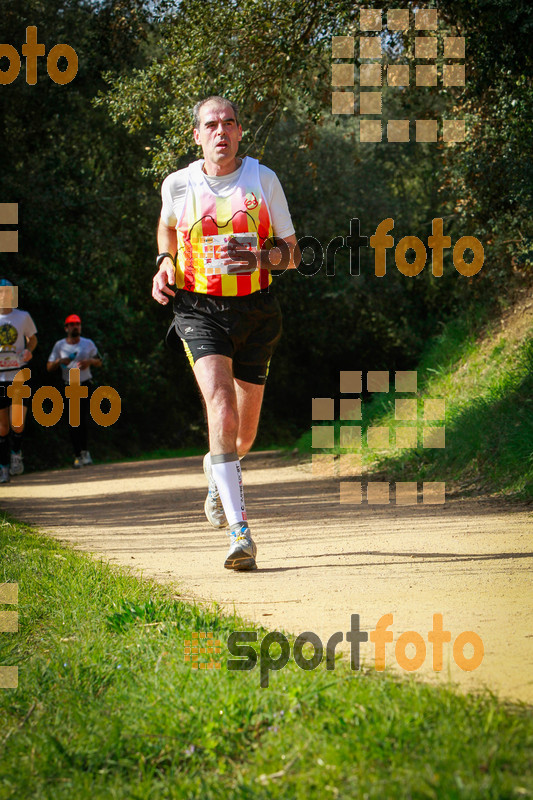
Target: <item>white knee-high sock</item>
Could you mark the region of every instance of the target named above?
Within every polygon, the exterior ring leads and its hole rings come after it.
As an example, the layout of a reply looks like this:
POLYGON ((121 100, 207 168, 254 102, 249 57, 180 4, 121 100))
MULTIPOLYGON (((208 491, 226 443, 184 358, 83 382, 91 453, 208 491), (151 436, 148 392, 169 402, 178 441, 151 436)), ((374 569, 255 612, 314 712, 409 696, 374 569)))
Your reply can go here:
POLYGON ((247 521, 240 463, 236 452, 219 455, 211 455, 211 471, 217 486, 228 523, 230 528, 242 521, 247 521))

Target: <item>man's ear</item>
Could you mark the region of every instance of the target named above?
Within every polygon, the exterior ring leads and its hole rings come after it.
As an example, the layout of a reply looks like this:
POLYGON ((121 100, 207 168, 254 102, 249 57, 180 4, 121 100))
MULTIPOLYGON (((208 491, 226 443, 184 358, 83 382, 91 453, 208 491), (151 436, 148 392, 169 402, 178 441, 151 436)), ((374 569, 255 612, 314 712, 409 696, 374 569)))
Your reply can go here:
POLYGON ((195 127, 193 130, 193 136, 194 140, 197 145, 200 145, 200 136, 199 132, 195 127))
POLYGON ((238 141, 241 141, 242 139, 242 126, 243 125, 239 124, 238 129, 239 136, 238 141))

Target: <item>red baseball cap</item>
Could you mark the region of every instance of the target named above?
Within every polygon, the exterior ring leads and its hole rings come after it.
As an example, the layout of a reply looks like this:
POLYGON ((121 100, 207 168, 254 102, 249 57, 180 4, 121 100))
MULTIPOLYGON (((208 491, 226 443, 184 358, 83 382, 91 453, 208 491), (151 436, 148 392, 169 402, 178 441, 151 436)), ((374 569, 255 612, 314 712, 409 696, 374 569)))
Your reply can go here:
POLYGON ((79 316, 75 314, 70 314, 72 315, 67 316, 65 320, 65 325, 71 323, 80 323, 81 325, 81 320, 79 316))

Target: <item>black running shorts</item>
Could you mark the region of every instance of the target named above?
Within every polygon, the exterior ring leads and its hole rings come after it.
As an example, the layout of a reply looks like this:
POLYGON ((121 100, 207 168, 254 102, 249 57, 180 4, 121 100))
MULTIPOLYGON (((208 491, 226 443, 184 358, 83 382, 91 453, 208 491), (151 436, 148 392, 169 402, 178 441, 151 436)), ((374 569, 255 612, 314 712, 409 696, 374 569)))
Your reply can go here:
POLYGON ((167 333, 167 343, 174 348, 181 339, 191 365, 203 356, 216 354, 226 356, 233 360, 234 377, 245 382, 262 385, 266 382, 270 360, 281 335, 281 311, 277 298, 270 292, 258 291, 246 296, 224 297, 177 290, 174 300, 174 319, 167 333))

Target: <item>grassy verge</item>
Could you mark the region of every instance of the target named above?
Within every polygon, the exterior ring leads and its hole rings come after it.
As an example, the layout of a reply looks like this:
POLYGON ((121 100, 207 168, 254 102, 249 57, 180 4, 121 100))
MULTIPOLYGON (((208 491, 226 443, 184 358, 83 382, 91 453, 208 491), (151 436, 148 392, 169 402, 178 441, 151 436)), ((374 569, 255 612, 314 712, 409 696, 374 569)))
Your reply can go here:
POLYGON ((76 552, 6 519, 0 525, 0 545, 3 556, 0 580, 19 583, 20 632, 1 635, 0 664, 19 666, 19 689, 0 690, 0 797, 43 799, 227 798, 461 798, 512 798, 533 796, 533 713, 530 708, 504 705, 491 696, 464 696, 415 681, 351 670, 340 662, 332 673, 320 666, 313 672, 300 671, 291 659, 285 669, 272 674, 268 690, 259 687, 259 666, 249 672, 228 671, 224 645, 221 670, 195 671, 184 660, 184 642, 194 630, 214 631, 224 644, 231 630, 252 628, 235 618, 223 616, 216 610, 183 603, 170 588, 143 581, 76 552))
MULTIPOLYGON (((99 457, 94 454, 94 464, 130 463, 162 459, 181 458, 204 455, 207 449, 207 444, 201 447, 179 448, 161 448, 149 451, 144 451, 132 456, 123 457, 117 454, 109 456, 99 457)), ((287 445, 281 445, 271 444, 263 446, 259 445, 255 450, 290 452, 287 445)), ((69 458, 60 468, 68 469, 72 469, 72 459, 69 458)), ((26 472, 31 472, 31 470, 26 470, 26 472)))
MULTIPOLYGON (((207 444, 201 447, 176 449, 162 448, 141 453, 139 455, 125 458, 118 458, 100 459, 97 463, 121 463, 172 458, 183 458, 191 456, 195 456, 204 455, 207 450, 207 444)), ((287 450, 287 445, 282 445, 270 444, 264 446, 260 445, 254 449, 258 450, 271 451, 283 450, 287 450)))
MULTIPOLYGON (((371 450, 364 446, 362 453, 365 471, 384 474, 389 480, 444 481, 455 484, 463 490, 480 490, 525 500, 533 500, 533 332, 530 328, 522 337, 507 336, 494 326, 486 328, 482 337, 477 336, 468 320, 450 322, 438 338, 431 343, 418 366, 417 422, 395 421, 395 397, 393 392, 379 395, 363 406, 363 436, 369 425, 392 428, 390 447, 387 451, 371 450), (445 426, 445 449, 427 449, 423 448, 424 402, 432 398, 444 398, 446 403, 445 426), (418 448, 403 449, 396 446, 395 430, 398 425, 417 428, 418 448)), ((300 452, 311 452, 311 434, 307 433, 298 441, 300 452)), ((428 422, 429 427, 438 427, 442 423, 428 422)), ((398 398, 409 398, 409 394, 398 394, 398 398)))

